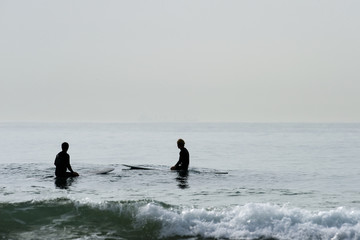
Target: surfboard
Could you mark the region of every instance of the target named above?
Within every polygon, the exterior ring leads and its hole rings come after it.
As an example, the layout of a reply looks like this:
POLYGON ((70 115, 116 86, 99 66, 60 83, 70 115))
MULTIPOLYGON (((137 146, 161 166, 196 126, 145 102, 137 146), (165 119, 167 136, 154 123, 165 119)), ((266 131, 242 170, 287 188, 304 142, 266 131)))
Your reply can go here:
POLYGON ((192 172, 198 174, 209 174, 224 175, 229 174, 229 172, 225 171, 214 170, 206 169, 197 170, 193 169, 190 169, 189 172, 192 172))
MULTIPOLYGON (((126 170, 168 170, 166 169, 160 169, 148 167, 140 166, 131 165, 125 164, 121 164, 124 166, 130 168, 126 170)), ((229 173, 226 171, 203 171, 189 170, 189 172, 202 173, 207 173, 219 175, 224 175, 229 173)), ((171 170, 174 171, 180 171, 178 170, 171 170)))
POLYGON ((128 170, 157 170, 157 169, 145 167, 140 166, 136 166, 124 164, 122 164, 122 165, 131 169, 128 170))
POLYGON ((114 168, 103 168, 105 169, 101 169, 93 171, 92 173, 97 174, 106 174, 114 170, 114 168))

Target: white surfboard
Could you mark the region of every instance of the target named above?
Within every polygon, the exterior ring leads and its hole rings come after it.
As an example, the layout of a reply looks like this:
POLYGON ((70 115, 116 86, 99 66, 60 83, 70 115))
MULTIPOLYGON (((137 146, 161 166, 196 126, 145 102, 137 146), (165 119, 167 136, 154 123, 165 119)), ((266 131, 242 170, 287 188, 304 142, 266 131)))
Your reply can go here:
POLYGON ((113 171, 115 169, 113 168, 103 168, 105 169, 101 169, 93 171, 92 172, 92 173, 97 174, 106 174, 113 171))

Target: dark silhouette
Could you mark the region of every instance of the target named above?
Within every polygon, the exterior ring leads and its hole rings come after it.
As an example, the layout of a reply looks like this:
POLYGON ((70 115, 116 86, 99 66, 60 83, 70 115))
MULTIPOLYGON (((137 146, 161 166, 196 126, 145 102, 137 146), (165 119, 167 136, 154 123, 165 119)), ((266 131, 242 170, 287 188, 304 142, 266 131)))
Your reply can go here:
POLYGON ((181 189, 186 189, 190 187, 188 183, 188 171, 184 170, 179 170, 177 173, 176 182, 177 180, 178 184, 177 186, 181 189))
POLYGON ((175 166, 171 167, 171 170, 183 170, 187 171, 188 169, 190 156, 188 151, 185 147, 185 142, 183 139, 179 139, 177 142, 177 145, 180 150, 179 157, 179 159, 175 166))
POLYGON ((69 144, 67 142, 63 142, 61 146, 62 147, 62 151, 57 154, 55 159, 54 164, 56 167, 55 173, 56 177, 66 178, 69 177, 76 177, 80 175, 78 173, 73 171, 71 166, 70 163, 70 157, 68 153, 67 152, 69 148, 69 144), (67 169, 71 170, 69 171, 71 172, 67 172, 67 169))
POLYGON ((64 189, 68 189, 72 184, 75 180, 75 178, 71 177, 56 177, 55 180, 55 185, 57 188, 64 189))

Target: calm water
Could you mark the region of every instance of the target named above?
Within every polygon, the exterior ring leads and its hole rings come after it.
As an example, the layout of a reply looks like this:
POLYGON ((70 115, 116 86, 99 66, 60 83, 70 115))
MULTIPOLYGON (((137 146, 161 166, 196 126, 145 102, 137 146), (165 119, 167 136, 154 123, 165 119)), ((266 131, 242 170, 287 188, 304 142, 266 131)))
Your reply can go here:
POLYGON ((0 123, 0 239, 309 239, 360 239, 360 190, 358 186, 360 179, 360 124, 314 124, 184 123, 36 123, 0 123), (80 173, 81 177, 60 182, 54 178, 54 159, 63 141, 70 142, 69 152, 73 169, 80 173), (177 138, 183 138, 190 153, 190 171, 186 174, 169 171, 169 167, 176 163, 179 151, 176 146, 177 138), (143 165, 156 169, 148 171, 129 170, 121 164, 143 165), (105 175, 97 175, 94 171, 110 167, 115 170, 105 175))

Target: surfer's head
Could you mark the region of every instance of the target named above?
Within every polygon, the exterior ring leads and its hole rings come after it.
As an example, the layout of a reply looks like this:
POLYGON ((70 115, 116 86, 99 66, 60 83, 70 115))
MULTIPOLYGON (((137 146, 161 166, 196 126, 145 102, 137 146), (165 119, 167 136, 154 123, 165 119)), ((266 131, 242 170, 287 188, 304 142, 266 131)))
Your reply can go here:
POLYGON ((178 139, 177 144, 178 148, 184 148, 185 144, 185 141, 182 139, 178 139))
POLYGON ((67 151, 69 148, 69 144, 67 142, 63 142, 61 146, 63 151, 67 151))

